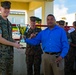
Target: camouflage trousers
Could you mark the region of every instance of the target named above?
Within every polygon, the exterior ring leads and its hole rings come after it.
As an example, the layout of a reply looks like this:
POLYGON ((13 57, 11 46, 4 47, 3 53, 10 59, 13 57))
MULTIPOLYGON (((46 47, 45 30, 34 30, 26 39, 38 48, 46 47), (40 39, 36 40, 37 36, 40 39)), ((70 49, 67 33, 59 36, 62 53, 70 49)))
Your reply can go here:
POLYGON ((41 59, 41 55, 26 55, 26 59, 27 69, 27 75, 34 75, 32 74, 36 75, 40 75, 40 71, 41 59), (33 69, 34 69, 34 70, 33 71, 33 69), (33 74, 33 72, 34 72, 34 73, 33 74))
POLYGON ((75 48, 73 48, 71 47, 66 57, 65 58, 65 75, 76 75, 76 73, 74 71, 74 63, 76 56, 76 52, 75 48))
POLYGON ((13 50, 0 50, 0 67, 1 75, 13 75, 13 50))

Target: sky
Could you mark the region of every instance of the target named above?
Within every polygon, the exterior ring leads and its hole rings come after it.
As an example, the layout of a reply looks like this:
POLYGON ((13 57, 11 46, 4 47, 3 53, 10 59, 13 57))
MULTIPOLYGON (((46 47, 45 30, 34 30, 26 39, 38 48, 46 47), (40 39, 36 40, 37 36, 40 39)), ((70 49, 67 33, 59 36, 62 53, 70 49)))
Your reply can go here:
POLYGON ((67 15, 65 14, 75 13, 76 11, 76 0, 54 0, 54 14, 56 17, 58 16, 67 15))
MULTIPOLYGON (((76 13, 76 0, 54 0, 54 13, 55 17, 61 16, 72 13, 76 13)), ((40 8, 36 10, 35 11, 35 15, 40 18, 42 18, 41 15, 42 9, 40 8)))

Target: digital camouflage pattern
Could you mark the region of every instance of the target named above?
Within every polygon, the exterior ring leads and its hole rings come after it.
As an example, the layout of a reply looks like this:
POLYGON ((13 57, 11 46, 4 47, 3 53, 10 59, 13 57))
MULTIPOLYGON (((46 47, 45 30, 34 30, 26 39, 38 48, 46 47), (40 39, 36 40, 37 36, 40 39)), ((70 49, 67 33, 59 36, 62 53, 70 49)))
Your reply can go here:
MULTIPOLYGON (((38 55, 39 55, 43 53, 41 47, 41 45, 32 46, 32 45, 27 44, 26 47, 26 55, 35 55, 33 54, 38 55)), ((38 34, 41 30, 41 28, 37 28, 33 29, 30 28, 27 33, 25 33, 26 38, 29 38, 32 33, 37 33, 38 34)))
MULTIPOLYGON (((34 75, 40 75, 40 71, 41 59, 41 54, 43 53, 40 45, 33 46, 28 44, 27 43, 26 50, 26 56, 27 70, 27 75, 33 75, 33 71, 34 73, 34 75), (33 65, 34 67, 33 69, 32 67, 33 65), (33 70, 34 69, 34 72, 33 70)), ((39 28, 32 29, 30 28, 25 35, 26 35, 26 38, 29 38, 32 33, 37 33, 37 34, 42 30, 39 28)))
MULTIPOLYGON (((68 53, 67 56, 65 57, 65 75, 76 75, 76 67, 75 66, 76 65, 76 46, 72 46, 70 45, 70 48, 68 53), (75 61, 75 65, 74 65, 74 61, 75 61), (75 67, 75 69, 74 68, 75 67), (75 71, 74 71, 75 70, 75 71)), ((72 44, 76 45, 76 32, 74 31, 70 33, 70 39, 72 44)))
MULTIPOLYGON (((74 62, 76 58, 75 59, 76 55, 76 50, 75 52, 76 48, 72 47, 70 47, 70 49, 66 57, 65 64, 65 75, 76 75, 76 72, 74 72, 74 62)), ((76 71, 76 70, 75 69, 75 71, 76 71)))
MULTIPOLYGON (((0 43, 0 69, 2 73, 2 75, 12 75, 13 73, 13 47, 12 46, 8 46, 0 43)), ((4 20, 0 15, 0 31, 2 31, 2 33, 1 32, 0 35, 1 33, 3 38, 9 41, 14 42, 14 40, 12 38, 12 29, 11 24, 8 20, 4 20)))

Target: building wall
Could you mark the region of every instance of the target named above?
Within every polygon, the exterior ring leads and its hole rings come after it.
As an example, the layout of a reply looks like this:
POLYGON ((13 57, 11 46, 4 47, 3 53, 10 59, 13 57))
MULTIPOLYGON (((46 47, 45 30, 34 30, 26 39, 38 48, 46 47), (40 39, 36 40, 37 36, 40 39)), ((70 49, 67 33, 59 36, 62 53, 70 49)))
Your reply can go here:
POLYGON ((68 14, 66 15, 60 16, 56 19, 57 21, 60 20, 66 20, 64 21, 68 22, 68 26, 72 26, 73 22, 76 21, 76 13, 70 13, 72 14, 68 14), (65 19, 62 19, 63 18, 65 19))
POLYGON ((25 24, 25 15, 24 14, 20 15, 12 14, 8 16, 9 21, 13 24, 25 24))

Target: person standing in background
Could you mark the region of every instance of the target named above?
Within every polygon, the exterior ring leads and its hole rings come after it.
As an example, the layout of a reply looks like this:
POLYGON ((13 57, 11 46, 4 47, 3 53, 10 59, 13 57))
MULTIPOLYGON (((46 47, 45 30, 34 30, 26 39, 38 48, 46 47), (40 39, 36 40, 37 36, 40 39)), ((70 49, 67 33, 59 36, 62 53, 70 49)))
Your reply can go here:
POLYGON ((65 67, 66 71, 65 75, 76 75, 76 72, 74 74, 74 66, 76 71, 76 22, 75 20, 73 23, 73 26, 75 30, 70 33, 70 40, 71 38, 70 44, 70 48, 67 58, 67 64, 66 65, 68 66, 65 67), (75 66, 74 64, 75 61, 75 66))
MULTIPOLYGON (((28 44, 26 46, 26 53, 25 51, 26 57, 27 71, 27 75, 33 75, 33 71, 34 72, 34 75, 40 75, 40 71, 41 59, 41 54, 43 53, 41 47, 41 45, 39 44, 35 46, 28 44), (34 69, 35 70, 33 70, 33 69, 34 69)), ((30 29, 24 34, 26 37, 27 38, 31 38, 35 37, 41 30, 41 29, 36 27, 36 17, 35 16, 31 16, 30 19, 30 29), (32 35, 33 33, 34 35, 35 36, 31 37, 32 35)))
MULTIPOLYGON (((65 63, 64 68, 65 75, 69 75, 68 70, 69 70, 68 67, 69 67, 68 64, 69 64, 68 60, 69 56, 68 58, 70 52, 70 50, 66 56, 65 55, 65 60, 63 61, 65 61, 64 65, 65 63)), ((64 29, 65 23, 65 21, 61 20, 59 22, 59 26, 64 29)), ((67 30, 66 33, 68 40, 69 45, 71 41, 70 35, 67 30)))
POLYGON ((70 35, 66 29, 65 28, 65 21, 64 20, 60 20, 59 22, 59 26, 65 30, 66 31, 67 39, 68 37, 68 42, 70 42, 70 35))

